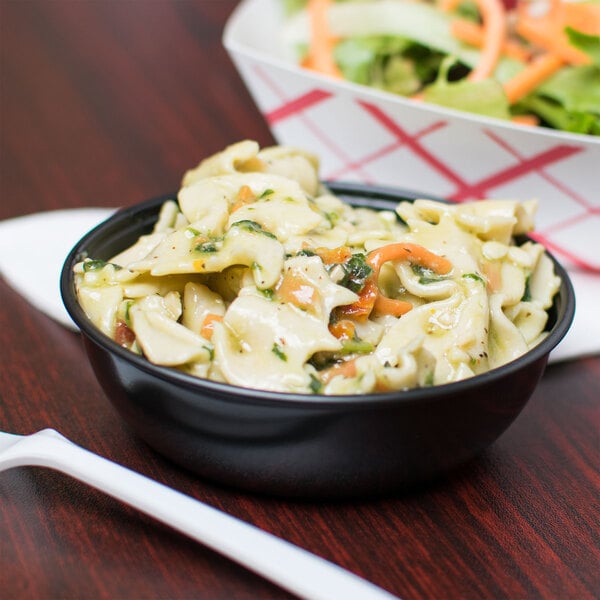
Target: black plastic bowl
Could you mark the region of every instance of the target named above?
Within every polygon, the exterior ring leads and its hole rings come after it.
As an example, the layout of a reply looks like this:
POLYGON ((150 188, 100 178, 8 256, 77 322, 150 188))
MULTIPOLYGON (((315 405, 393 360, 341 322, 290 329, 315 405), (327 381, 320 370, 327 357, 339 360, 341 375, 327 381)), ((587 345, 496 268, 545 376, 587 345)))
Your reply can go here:
MULTIPOLYGON (((426 482, 478 455, 498 438, 516 418, 532 394, 546 366, 549 353, 567 333, 574 315, 575 301, 572 286, 565 271, 552 256, 555 270, 562 282, 550 313, 547 336, 539 345, 510 364, 459 382, 407 391, 336 397, 271 392, 247 389, 193 377, 171 368, 157 366, 117 345, 90 322, 77 302, 72 266, 85 256, 107 260, 152 228, 163 200, 171 196, 163 196, 116 213, 81 239, 66 259, 61 278, 61 293, 68 312, 81 330, 88 356, 105 393, 134 432, 164 456, 206 478, 251 491, 291 497, 316 498, 341 498, 388 493, 426 482)), ((398 190, 372 188, 351 184, 331 183, 329 188, 350 204, 391 209, 401 200, 412 200, 419 195, 398 190)))

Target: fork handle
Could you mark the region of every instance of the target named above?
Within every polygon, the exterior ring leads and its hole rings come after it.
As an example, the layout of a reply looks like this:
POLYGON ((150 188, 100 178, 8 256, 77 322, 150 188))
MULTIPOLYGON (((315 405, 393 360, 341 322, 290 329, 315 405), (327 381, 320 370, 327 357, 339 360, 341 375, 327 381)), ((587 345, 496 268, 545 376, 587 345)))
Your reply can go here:
POLYGON ((3 458, 13 463, 7 466, 44 466, 63 472, 133 507, 242 565, 301 598, 316 600, 358 599, 363 600, 392 600, 396 597, 345 569, 258 528, 142 475, 82 448, 52 429, 46 429, 23 439, 3 452, 3 458), (19 460, 19 453, 27 460, 19 460))

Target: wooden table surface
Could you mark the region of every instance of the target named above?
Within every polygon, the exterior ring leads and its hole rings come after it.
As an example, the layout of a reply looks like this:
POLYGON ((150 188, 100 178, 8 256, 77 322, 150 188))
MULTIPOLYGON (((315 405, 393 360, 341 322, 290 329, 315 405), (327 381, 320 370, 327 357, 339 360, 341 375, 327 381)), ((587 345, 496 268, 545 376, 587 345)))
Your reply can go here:
MULTIPOLYGON (((248 494, 201 480, 158 456, 126 428, 102 392, 86 360, 79 337, 35 310, 0 279, 0 429, 21 434, 52 426, 81 445, 299 545, 370 580, 404 599, 597 599, 600 588, 598 477, 600 357, 549 366, 530 403, 509 430, 481 458, 432 485, 397 497, 337 503, 291 501, 248 494)), ((0 144, 0 219, 42 210, 84 206, 124 206, 177 189, 182 173, 201 159, 244 137, 268 144, 274 141, 221 45, 222 29, 236 2, 232 0, 0 0, 0 144)), ((287 593, 215 553, 82 484, 57 473, 38 468, 19 468, 0 473, 0 597, 7 599, 86 598, 207 599, 287 598, 287 593)), ((42 246, 39 261, 31 269, 44 269, 42 246)))

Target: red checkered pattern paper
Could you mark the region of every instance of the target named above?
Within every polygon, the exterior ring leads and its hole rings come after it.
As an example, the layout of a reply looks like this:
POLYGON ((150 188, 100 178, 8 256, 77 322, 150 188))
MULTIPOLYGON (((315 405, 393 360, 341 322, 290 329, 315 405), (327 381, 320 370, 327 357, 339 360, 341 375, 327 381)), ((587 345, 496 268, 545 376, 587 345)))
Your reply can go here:
POLYGON ((233 54, 234 59, 255 101, 269 124, 278 143, 297 146, 315 153, 321 159, 321 177, 326 180, 342 180, 400 187, 459 202, 486 198, 539 199, 535 237, 567 266, 600 272, 600 142, 587 142, 583 136, 531 135, 522 127, 499 125, 490 120, 467 117, 443 110, 431 110, 414 102, 401 102, 385 94, 311 75, 305 76, 300 69, 283 68, 246 56, 233 54))

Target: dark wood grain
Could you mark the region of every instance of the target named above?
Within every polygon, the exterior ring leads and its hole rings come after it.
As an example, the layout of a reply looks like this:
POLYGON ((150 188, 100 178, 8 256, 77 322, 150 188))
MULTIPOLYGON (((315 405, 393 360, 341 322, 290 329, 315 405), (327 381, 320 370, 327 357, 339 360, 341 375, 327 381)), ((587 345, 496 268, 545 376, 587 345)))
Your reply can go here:
MULTIPOLYGON (((294 502, 246 494, 204 481, 165 461, 129 432, 105 398, 85 358, 80 339, 32 308, 0 279, 0 429, 26 434, 50 425, 83 446, 285 538, 371 580, 405 599, 579 599, 598 598, 600 557, 598 483, 600 359, 596 357, 549 367, 532 399, 514 425, 481 458, 428 487, 398 497, 341 503, 294 502)), ((124 206, 177 188, 183 172, 204 157, 244 137, 272 144, 273 140, 221 45, 222 29, 236 2, 228 0, 0 0, 0 219, 53 208, 84 206, 124 206)), ((224 558, 74 480, 44 469, 18 468, 0 474, 0 598, 175 598, 285 598, 289 595, 224 558)))

